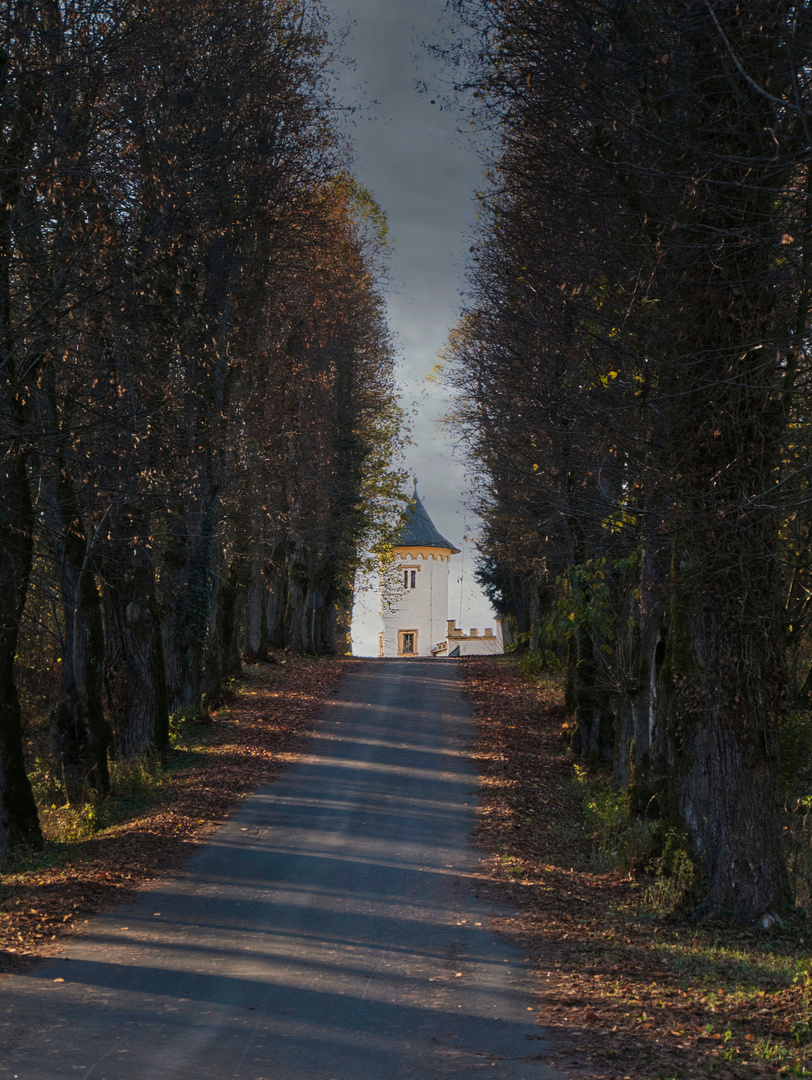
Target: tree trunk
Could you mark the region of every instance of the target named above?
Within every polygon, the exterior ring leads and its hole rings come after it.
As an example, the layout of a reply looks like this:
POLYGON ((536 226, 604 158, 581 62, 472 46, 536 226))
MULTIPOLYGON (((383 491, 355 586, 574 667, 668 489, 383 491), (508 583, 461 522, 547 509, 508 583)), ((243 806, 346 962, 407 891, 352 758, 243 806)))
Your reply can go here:
POLYGON ((224 602, 228 604, 227 596, 228 582, 224 577, 226 569, 223 561, 216 557, 214 549, 210 556, 212 563, 208 601, 208 609, 206 613, 206 634, 204 643, 202 681, 202 702, 205 708, 210 700, 222 688, 224 675, 220 633, 221 625, 221 612, 224 602))
POLYGON ((190 512, 182 522, 176 514, 173 523, 175 532, 170 536, 163 558, 161 577, 161 591, 163 616, 163 638, 170 712, 190 707, 199 708, 204 692, 204 664, 212 602, 212 525, 208 513, 198 522, 197 515, 190 512))
POLYGON ((535 577, 531 577, 529 585, 528 620, 529 622, 529 652, 532 654, 537 652, 539 647, 540 619, 540 610, 539 583, 535 577))
POLYGON ((112 738, 103 705, 103 680, 105 643, 100 599, 95 579, 89 567, 84 544, 80 535, 67 536, 62 536, 64 543, 60 552, 58 538, 52 538, 51 546, 56 558, 65 623, 61 678, 61 699, 51 715, 51 737, 68 801, 73 804, 102 800, 109 790, 108 751, 112 738))
POLYGON ((572 653, 574 664, 571 674, 574 697, 574 711, 575 727, 572 738, 572 750, 582 756, 610 762, 613 758, 615 717, 612 712, 608 687, 602 684, 600 662, 592 636, 585 627, 578 627, 574 634, 574 647, 572 653))
POLYGON ((104 573, 104 599, 107 646, 105 669, 105 688, 113 732, 113 754, 122 758, 134 757, 152 750, 164 750, 170 739, 170 723, 160 618, 154 594, 154 576, 151 556, 138 536, 148 536, 148 524, 126 520, 105 546, 104 573))
POLYGON ((661 815, 664 811, 662 800, 668 772, 668 722, 667 689, 661 686, 661 671, 665 652, 669 574, 668 545, 653 528, 645 537, 640 563, 633 635, 635 644, 630 645, 632 674, 622 704, 628 726, 624 736, 629 742, 618 741, 615 772, 616 780, 629 788, 632 808, 639 813, 661 815))
POLYGON ((286 579, 276 570, 270 569, 268 575, 268 583, 266 600, 265 619, 266 635, 269 646, 275 648, 284 648, 287 643, 287 638, 285 626, 285 618, 288 605, 288 592, 286 579))
POLYGON ((249 580, 246 591, 245 604, 245 649, 247 657, 258 662, 267 662, 268 656, 267 614, 268 602, 268 590, 262 556, 261 545, 256 545, 251 561, 249 580))
MULTIPOLYGON (((9 447, 0 459, 0 587, 0 856, 21 847, 42 845, 37 809, 25 768, 22 738, 22 716, 14 675, 14 660, 32 560, 33 512, 23 451, 18 444, 9 447)), ((9 401, 8 395, 0 391, 0 415, 7 423, 19 411, 16 402, 9 401)))
POLYGON ((294 554, 290 559, 288 578, 288 609, 287 613, 288 631, 287 647, 294 652, 303 653, 307 651, 310 631, 306 602, 309 592, 309 575, 306 567, 294 554))
MULTIPOLYGON (((63 453, 58 451, 53 462, 40 461, 40 513, 58 579, 64 626, 61 672, 61 698, 50 717, 51 740, 67 800, 72 805, 101 801, 109 791, 108 749, 111 743, 111 732, 105 716, 103 703, 104 633, 100 598, 91 562, 89 545, 78 500, 63 453)), ((52 431, 59 430, 55 414, 52 410, 46 426, 52 431)), ((51 392, 41 403, 44 410, 54 402, 51 392)))
POLYGON ((249 575, 249 561, 245 556, 237 555, 232 561, 228 578, 221 586, 216 622, 217 649, 220 684, 241 674, 242 667, 241 654, 239 645, 241 617, 249 575))
MULTIPOLYGON (((37 809, 25 768, 22 738, 22 717, 14 674, 18 638, 32 562, 34 516, 27 474, 24 399, 29 397, 27 387, 19 385, 15 359, 19 341, 12 301, 12 215, 18 202, 24 168, 34 144, 33 123, 37 109, 37 95, 32 93, 28 102, 22 102, 5 117, 0 144, 0 344, 0 431, 3 435, 0 456, 0 857, 19 847, 43 845, 37 809)), ((5 89, 7 68, 5 64, 0 75, 0 88, 5 89)))
POLYGON ((782 652, 780 634, 770 634, 761 621, 721 603, 710 607, 703 599, 672 621, 670 659, 676 709, 672 732, 675 765, 672 785, 678 808, 703 859, 708 885, 707 900, 719 914, 745 920, 771 909, 783 910, 789 901, 789 886, 779 824, 777 729, 773 718, 782 711, 782 652))

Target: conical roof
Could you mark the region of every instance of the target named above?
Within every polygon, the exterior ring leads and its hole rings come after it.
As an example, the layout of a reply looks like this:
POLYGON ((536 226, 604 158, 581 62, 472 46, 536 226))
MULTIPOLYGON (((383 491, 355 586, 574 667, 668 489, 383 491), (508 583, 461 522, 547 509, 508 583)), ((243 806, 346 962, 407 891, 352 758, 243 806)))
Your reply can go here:
POLYGON ((459 553, 460 550, 443 537, 436 528, 417 493, 417 482, 415 481, 414 493, 407 509, 405 521, 394 547, 430 547, 447 549, 452 553, 459 553))

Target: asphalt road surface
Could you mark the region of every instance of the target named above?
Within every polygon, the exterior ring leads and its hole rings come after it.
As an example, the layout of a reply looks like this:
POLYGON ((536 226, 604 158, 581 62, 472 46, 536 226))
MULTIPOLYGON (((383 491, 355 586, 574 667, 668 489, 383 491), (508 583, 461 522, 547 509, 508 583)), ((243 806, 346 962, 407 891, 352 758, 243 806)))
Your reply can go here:
POLYGON ((70 940, 63 955, 23 975, 0 978, 0 1078, 123 1080, 334 1080, 555 1080, 557 1074, 544 1063, 547 1046, 532 1016, 528 973, 519 955, 487 927, 493 907, 476 896, 473 878, 478 856, 467 843, 474 819, 476 775, 466 755, 472 733, 453 661, 370 661, 345 680, 300 759, 277 782, 252 796, 189 864, 187 874, 158 884, 132 903, 90 921, 84 934, 70 940))

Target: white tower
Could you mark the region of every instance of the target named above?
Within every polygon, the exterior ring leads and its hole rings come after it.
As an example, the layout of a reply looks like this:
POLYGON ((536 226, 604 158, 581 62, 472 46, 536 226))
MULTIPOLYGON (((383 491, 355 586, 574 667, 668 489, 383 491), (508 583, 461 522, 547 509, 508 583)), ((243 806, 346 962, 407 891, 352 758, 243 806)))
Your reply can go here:
POLYGON ((394 549, 393 585, 385 599, 379 654, 386 657, 432 656, 435 648, 446 639, 448 631, 448 584, 451 555, 460 551, 438 532, 418 496, 416 480, 415 489, 407 511, 407 517, 394 549))

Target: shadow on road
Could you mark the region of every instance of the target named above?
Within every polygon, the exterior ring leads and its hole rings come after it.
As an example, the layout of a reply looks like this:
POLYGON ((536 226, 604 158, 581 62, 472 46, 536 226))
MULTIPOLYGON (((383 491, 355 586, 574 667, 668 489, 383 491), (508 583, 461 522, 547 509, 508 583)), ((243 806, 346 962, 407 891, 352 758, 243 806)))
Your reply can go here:
POLYGON ((475 856, 467 842, 474 820, 476 778, 465 752, 472 734, 453 668, 436 660, 365 664, 347 679, 299 761, 274 785, 256 794, 191 862, 186 876, 157 885, 135 903, 96 919, 61 959, 0 983, 0 1074, 35 1080, 78 1074, 100 1080, 230 1077, 249 1080, 394 1080, 496 1076, 501 1080, 550 1080, 521 960, 487 926, 488 907, 475 896, 475 856))

